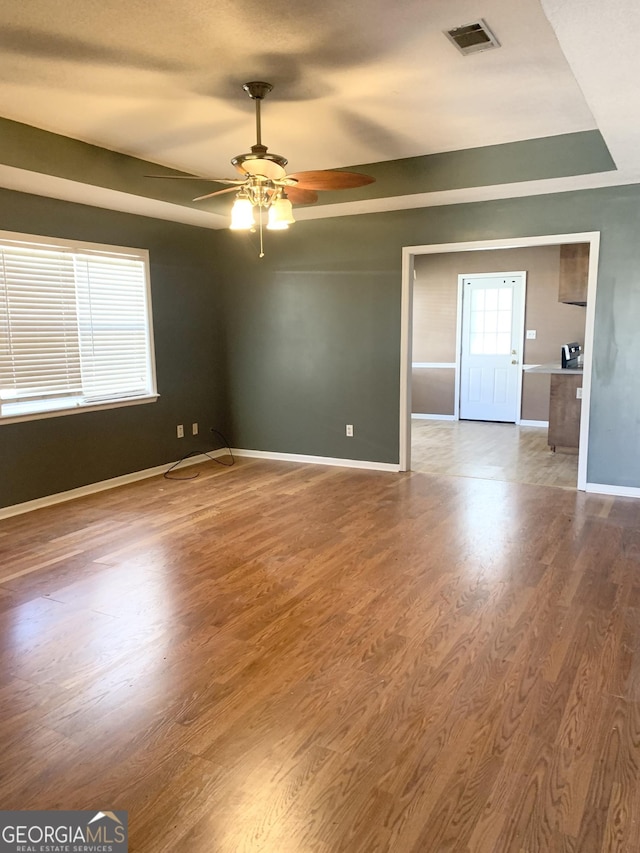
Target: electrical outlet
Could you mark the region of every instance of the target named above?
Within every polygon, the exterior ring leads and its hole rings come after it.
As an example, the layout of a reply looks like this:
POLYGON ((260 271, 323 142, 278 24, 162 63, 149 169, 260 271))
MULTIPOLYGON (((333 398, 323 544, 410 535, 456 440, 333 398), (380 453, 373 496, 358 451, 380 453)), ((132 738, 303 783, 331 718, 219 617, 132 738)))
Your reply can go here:
POLYGON ((351 424, 347 424, 346 427, 346 436, 349 437, 353 437, 354 434, 353 429, 353 425, 351 424))
POLYGON ((176 428, 177 434, 177 438, 183 438, 184 436, 184 427, 181 423, 180 425, 177 425, 177 430, 176 428))
POLYGON ((199 429, 198 423, 194 422, 193 424, 192 422, 192 435, 198 435, 199 429))
POLYGON ((582 387, 580 387, 576 389, 576 398, 581 400, 582 398, 582 387))
POLYGON ((537 336, 537 330, 526 330, 526 339, 531 340, 535 340, 537 336))

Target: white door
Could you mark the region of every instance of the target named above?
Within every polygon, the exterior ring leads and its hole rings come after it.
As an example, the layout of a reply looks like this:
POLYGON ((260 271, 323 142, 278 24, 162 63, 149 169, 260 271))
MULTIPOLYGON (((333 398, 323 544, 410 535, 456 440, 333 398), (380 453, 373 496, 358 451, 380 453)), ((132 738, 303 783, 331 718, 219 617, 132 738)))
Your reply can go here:
POLYGON ((511 274, 493 274, 462 277, 462 314, 459 418, 464 419, 513 422, 518 421, 521 395, 521 365, 524 333, 525 273, 511 274))

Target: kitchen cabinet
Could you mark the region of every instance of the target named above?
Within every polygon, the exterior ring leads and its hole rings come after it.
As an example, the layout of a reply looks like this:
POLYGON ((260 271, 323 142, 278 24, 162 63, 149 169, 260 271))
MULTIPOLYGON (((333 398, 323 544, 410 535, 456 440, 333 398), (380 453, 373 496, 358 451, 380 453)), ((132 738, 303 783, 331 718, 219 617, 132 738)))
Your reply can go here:
POLYGON ((548 443, 554 451, 556 447, 579 448, 581 406, 582 400, 577 398, 577 390, 582 388, 582 374, 574 373, 569 374, 561 373, 553 373, 550 377, 550 397, 548 443))
POLYGON ((573 244, 560 245, 559 293, 558 301, 578 305, 586 305, 589 262, 589 244, 585 243, 573 244))

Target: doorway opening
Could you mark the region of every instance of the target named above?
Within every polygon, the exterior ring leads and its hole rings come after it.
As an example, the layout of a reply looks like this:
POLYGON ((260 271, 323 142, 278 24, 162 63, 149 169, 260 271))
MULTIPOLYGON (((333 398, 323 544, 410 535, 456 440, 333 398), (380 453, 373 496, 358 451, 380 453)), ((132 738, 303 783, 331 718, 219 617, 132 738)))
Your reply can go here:
MULTIPOLYGON (((499 270, 526 269, 525 263, 518 267, 505 267, 503 255, 516 254, 499 250, 530 249, 548 247, 547 255, 561 252, 560 247, 579 243, 588 245, 588 262, 586 307, 580 308, 584 331, 584 361, 582 378, 582 404, 577 416, 579 420, 579 446, 577 450, 577 487, 583 490, 586 486, 590 389, 591 381, 592 349, 599 241, 599 231, 573 234, 565 234, 483 241, 404 247, 403 252, 403 271, 401 352, 400 426, 400 470, 411 470, 412 383, 418 411, 420 411, 420 397, 425 393, 440 396, 441 402, 435 410, 439 415, 417 416, 440 421, 441 428, 453 433, 468 425, 473 426, 473 421, 460 419, 465 417, 464 404, 461 411, 460 382, 463 335, 462 298, 447 306, 446 301, 452 297, 436 293, 431 300, 426 316, 430 313, 435 322, 431 338, 438 350, 436 363, 430 357, 416 360, 413 345, 414 277, 422 264, 445 262, 450 266, 458 261, 454 256, 460 253, 465 262, 459 268, 459 291, 463 286, 462 282, 467 279, 486 279, 489 271, 499 270), (455 345, 449 341, 445 344, 442 329, 446 324, 441 321, 447 312, 458 311, 455 345), (424 379, 423 388, 415 382, 416 366, 424 379), (492 268, 492 259, 503 259, 492 268), (447 420, 457 422, 453 424, 442 423, 447 420), (455 373, 455 392, 453 379, 455 373)), ((510 441, 514 432, 522 433, 527 446, 534 440, 528 433, 546 444, 546 430, 540 430, 548 424, 536 417, 535 383, 547 382, 547 414, 549 403, 549 377, 531 376, 525 371, 532 368, 540 369, 529 356, 527 366, 517 345, 511 347, 512 360, 520 362, 517 366, 517 387, 521 386, 524 375, 526 394, 517 404, 517 416, 515 423, 503 425, 511 428, 510 441)), ((494 326, 499 322, 506 323, 506 313, 500 321, 495 311, 500 311, 500 297, 494 293, 490 298, 489 314, 483 309, 476 318, 476 326, 487 330, 489 337, 473 339, 475 349, 491 348, 488 343, 496 343, 494 326)), ((504 372, 490 373, 485 369, 484 389, 505 397, 508 381, 504 372)), ((540 355, 542 343, 528 340, 536 335, 527 317, 526 345, 534 360, 540 355)), ((475 385, 471 397, 481 397, 483 369, 476 364, 473 370, 475 385)), ((416 317, 425 308, 420 302, 423 297, 417 289, 416 317)), ((524 348, 524 328, 517 332, 524 348)), ((517 275, 510 272, 501 272, 502 279, 517 275)), ((417 424, 433 430, 438 424, 417 424)), ((507 295, 503 294, 502 310, 506 310, 507 295)), ((572 486, 576 485, 575 472, 572 486)), ((506 338, 500 343, 503 349, 506 338)), ((477 304, 483 300, 478 296, 477 304)), ((468 326, 471 335, 470 319, 468 326)), ((486 354, 477 352, 477 356, 486 354)))

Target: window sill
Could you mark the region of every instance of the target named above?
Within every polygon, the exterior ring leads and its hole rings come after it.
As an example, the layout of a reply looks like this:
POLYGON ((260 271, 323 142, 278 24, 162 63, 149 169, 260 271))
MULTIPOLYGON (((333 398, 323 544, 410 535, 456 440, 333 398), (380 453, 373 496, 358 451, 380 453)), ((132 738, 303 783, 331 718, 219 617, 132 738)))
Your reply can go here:
POLYGON ((100 411, 142 404, 153 403, 159 398, 160 394, 153 394, 148 396, 131 398, 124 400, 99 403, 81 406, 76 406, 48 411, 11 416, 4 417, 0 416, 0 426, 4 424, 13 424, 23 422, 53 418, 87 412, 100 411))

